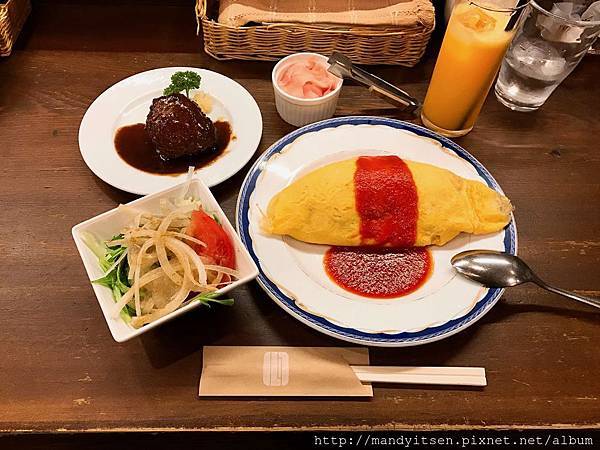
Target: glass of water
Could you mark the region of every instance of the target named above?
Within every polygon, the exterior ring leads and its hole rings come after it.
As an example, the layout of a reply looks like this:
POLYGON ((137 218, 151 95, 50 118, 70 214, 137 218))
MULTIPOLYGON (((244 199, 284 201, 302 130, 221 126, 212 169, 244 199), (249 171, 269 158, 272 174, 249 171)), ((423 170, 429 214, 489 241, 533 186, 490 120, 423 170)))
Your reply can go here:
POLYGON ((499 101, 511 109, 518 111, 534 111, 542 105, 561 82, 570 74, 593 44, 600 33, 600 20, 586 20, 586 10, 592 2, 583 0, 567 1, 556 3, 551 0, 531 0, 524 13, 526 17, 511 44, 503 60, 495 87, 495 94, 499 101))

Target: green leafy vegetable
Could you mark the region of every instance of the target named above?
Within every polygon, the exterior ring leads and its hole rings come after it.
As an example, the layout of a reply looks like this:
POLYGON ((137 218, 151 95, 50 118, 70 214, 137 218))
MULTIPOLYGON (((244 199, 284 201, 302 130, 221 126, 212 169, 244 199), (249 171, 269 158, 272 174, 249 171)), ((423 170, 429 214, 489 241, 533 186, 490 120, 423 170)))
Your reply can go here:
MULTIPOLYGON (((101 242, 91 234, 86 234, 82 237, 86 244, 94 253, 97 256, 100 267, 105 272, 104 276, 92 281, 92 283, 101 285, 111 289, 115 302, 118 302, 121 298, 131 287, 127 276, 129 269, 128 261, 124 254, 127 249, 119 244, 110 245, 112 241, 123 239, 123 235, 118 235, 114 236, 107 242, 101 242)), ((121 312, 121 317, 127 322, 131 321, 131 317, 135 311, 127 305, 121 312)))
POLYGON ((189 302, 197 301, 206 306, 210 307, 211 303, 215 303, 227 306, 232 306, 234 303, 234 299, 230 298, 222 299, 218 298, 221 294, 212 292, 214 293, 207 293, 199 294, 189 299, 189 302))
POLYGON ((168 87, 164 89, 163 94, 168 95, 179 93, 185 91, 187 97, 189 98, 189 91, 193 89, 198 89, 200 86, 201 79, 200 75, 195 72, 191 71, 180 71, 175 73, 171 77, 171 83, 168 87))
POLYGON ((106 260, 105 256, 106 252, 106 246, 93 235, 90 233, 82 233, 82 239, 98 259, 100 267, 104 271, 110 267, 110 264, 106 260))

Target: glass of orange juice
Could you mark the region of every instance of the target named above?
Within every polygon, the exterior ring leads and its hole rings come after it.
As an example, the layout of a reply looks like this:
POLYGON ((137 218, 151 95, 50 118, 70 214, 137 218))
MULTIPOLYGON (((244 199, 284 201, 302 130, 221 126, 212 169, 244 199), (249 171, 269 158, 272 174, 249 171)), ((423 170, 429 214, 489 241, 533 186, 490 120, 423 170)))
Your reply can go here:
POLYGON ((472 129, 516 29, 515 21, 520 8, 513 7, 517 1, 501 0, 466 0, 455 5, 451 15, 426 96, 421 113, 421 118, 424 125, 440 134, 451 137, 463 136, 472 129))

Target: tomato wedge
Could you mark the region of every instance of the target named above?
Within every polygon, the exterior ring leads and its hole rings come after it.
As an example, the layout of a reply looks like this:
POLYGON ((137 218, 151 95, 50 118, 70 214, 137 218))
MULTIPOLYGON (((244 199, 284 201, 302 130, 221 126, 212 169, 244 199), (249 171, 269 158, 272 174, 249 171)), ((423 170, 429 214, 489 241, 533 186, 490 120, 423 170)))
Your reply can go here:
POLYGON ((220 224, 212 217, 207 214, 202 210, 193 211, 189 231, 190 235, 204 242, 207 246, 194 245, 194 249, 199 255, 209 257, 213 259, 217 265, 235 269, 235 253, 232 241, 220 224))

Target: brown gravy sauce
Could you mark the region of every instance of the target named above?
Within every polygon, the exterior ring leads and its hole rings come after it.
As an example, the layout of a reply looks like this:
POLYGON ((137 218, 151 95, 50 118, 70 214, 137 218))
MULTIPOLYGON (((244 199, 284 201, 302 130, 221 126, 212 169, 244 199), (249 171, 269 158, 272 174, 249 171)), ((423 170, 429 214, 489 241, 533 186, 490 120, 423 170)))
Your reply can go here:
POLYGON ((217 144, 213 149, 201 152, 195 155, 182 157, 171 160, 165 160, 161 158, 148 137, 145 128, 145 124, 141 123, 121 127, 115 132, 114 143, 118 155, 128 164, 140 170, 151 173, 165 175, 176 175, 187 172, 189 166, 193 166, 197 169, 211 164, 223 154, 233 137, 230 123, 226 121, 215 121, 214 125, 216 130, 217 144))

